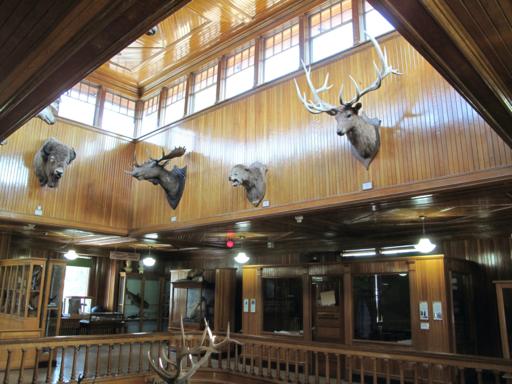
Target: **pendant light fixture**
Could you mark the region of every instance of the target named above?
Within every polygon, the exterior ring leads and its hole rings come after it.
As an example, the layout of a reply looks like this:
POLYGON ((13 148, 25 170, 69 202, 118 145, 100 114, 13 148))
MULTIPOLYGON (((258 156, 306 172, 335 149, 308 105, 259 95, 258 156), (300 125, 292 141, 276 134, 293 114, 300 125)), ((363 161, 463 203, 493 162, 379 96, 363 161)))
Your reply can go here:
POLYGON ((156 259, 151 256, 151 247, 149 247, 149 251, 147 256, 143 258, 142 262, 144 266, 149 267, 151 267, 155 265, 156 261, 156 259))
POLYGON ((243 241, 244 237, 242 236, 240 236, 241 244, 241 248, 234 258, 235 261, 239 264, 243 264, 247 263, 250 259, 247 255, 243 250, 243 241))
POLYGON ((418 252, 423 253, 429 253, 433 251, 436 247, 436 244, 432 243, 428 237, 426 236, 425 229, 425 216, 420 216, 420 218, 422 222, 422 236, 418 242, 414 247, 418 252))
POLYGON ((64 257, 69 260, 76 260, 78 257, 78 255, 74 249, 69 249, 65 254, 64 252, 64 257))

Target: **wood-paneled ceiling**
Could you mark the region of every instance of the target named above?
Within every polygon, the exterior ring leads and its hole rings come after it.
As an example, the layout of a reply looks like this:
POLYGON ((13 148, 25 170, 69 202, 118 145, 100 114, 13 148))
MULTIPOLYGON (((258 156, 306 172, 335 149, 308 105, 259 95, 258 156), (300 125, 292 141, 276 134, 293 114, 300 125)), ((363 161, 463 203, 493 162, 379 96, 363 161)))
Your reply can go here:
POLYGON ((189 66, 191 62, 198 61, 215 46, 217 50, 226 43, 257 29, 263 23, 267 23, 271 20, 278 20, 281 14, 288 15, 298 9, 306 9, 322 1, 315 0, 298 1, 293 0, 191 0, 188 4, 159 24, 155 35, 151 36, 143 35, 103 65, 88 78, 94 81, 115 85, 120 88, 141 94, 152 91, 155 86, 179 72, 185 63, 189 66))
POLYGON ((0 141, 60 95, 143 33, 178 9, 190 0, 153 0, 135 1, 131 0, 65 1, 54 0, 18 1, 0 1, 0 104, 0 141))
POLYGON ((62 249, 74 245, 84 249, 106 249, 139 250, 151 249, 166 252, 208 250, 227 250, 225 244, 228 238, 233 238, 239 247, 243 242, 244 247, 266 248, 268 242, 273 242, 275 247, 283 249, 300 248, 304 250, 345 249, 367 245, 379 246, 391 243, 412 243, 417 241, 422 231, 421 215, 425 217, 425 226, 428 234, 437 239, 448 239, 469 235, 490 236, 498 234, 510 234, 510 223, 512 219, 512 181, 479 188, 416 196, 355 206, 304 213, 298 213, 249 221, 216 225, 179 231, 158 233, 158 239, 149 238, 144 235, 128 237, 107 235, 72 229, 60 229, 47 226, 6 223, 0 223, 0 232, 7 232, 25 240, 26 244, 51 241, 61 244, 62 249), (295 216, 302 216, 302 223, 296 220, 295 216))

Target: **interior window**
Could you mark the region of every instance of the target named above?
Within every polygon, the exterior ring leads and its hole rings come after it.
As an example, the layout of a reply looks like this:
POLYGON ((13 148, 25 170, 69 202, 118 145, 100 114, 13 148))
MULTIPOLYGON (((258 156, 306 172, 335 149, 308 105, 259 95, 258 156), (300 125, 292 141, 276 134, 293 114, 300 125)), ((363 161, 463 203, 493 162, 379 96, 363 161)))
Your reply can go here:
POLYGON ((303 330, 303 311, 302 288, 302 278, 263 278, 263 330, 271 332, 287 334, 302 334, 303 330))
POLYGON ((299 33, 299 23, 285 27, 269 36, 264 39, 264 82, 268 82, 298 69, 300 60, 299 33))
POLYGON ((229 98, 237 95, 252 88, 254 84, 254 67, 255 47, 253 42, 251 45, 240 50, 227 58, 226 63, 225 86, 224 97, 229 98))
POLYGON ((192 104, 191 113, 199 111, 213 105, 216 101, 217 70, 218 65, 216 63, 194 74, 194 83, 192 95, 192 104))
POLYGON ((94 125, 94 121, 98 91, 99 87, 98 87, 85 80, 80 82, 63 94, 61 96, 58 111, 59 116, 85 124, 90 125, 94 125))
MULTIPOLYGON (((84 297, 88 295, 89 275, 90 271, 90 267, 72 266, 67 266, 65 274, 63 294, 63 298, 80 297, 84 297)), ((83 312, 90 312, 91 300, 84 302, 84 308, 76 308, 83 312)), ((72 301, 68 299, 64 301, 63 313, 69 313, 70 309, 69 306, 72 301)), ((80 300, 78 300, 78 304, 80 304, 80 300)))
POLYGON ((143 114, 142 118, 142 122, 139 136, 149 133, 153 131, 158 128, 158 121, 159 99, 159 95, 157 95, 144 101, 143 114))
POLYGON ((353 276, 353 288, 354 338, 358 339, 396 342, 407 344, 411 344, 411 321, 409 287, 409 276, 406 272, 398 274, 382 274, 353 276))
POLYGON ((320 10, 310 16, 310 31, 311 53, 312 62, 316 62, 353 46, 354 41, 353 36, 352 13, 352 2, 349 0, 338 1, 326 8, 320 10))
POLYGON ((376 10, 365 0, 364 7, 364 20, 366 32, 375 37, 381 35, 394 29, 394 27, 376 10))
POLYGON ((102 124, 102 129, 115 133, 129 137, 133 137, 135 128, 135 101, 111 92, 106 92, 102 124))
POLYGON ((187 82, 185 77, 173 85, 169 87, 167 97, 165 104, 164 125, 169 124, 180 119, 184 116, 185 110, 185 100, 186 86, 187 82))

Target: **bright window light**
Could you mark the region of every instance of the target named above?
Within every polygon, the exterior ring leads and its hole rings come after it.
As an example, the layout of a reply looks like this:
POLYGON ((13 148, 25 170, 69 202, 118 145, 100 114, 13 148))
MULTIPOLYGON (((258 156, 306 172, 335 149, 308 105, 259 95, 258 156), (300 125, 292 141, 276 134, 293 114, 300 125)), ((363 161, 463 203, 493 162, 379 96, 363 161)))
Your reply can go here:
POLYGON ((374 37, 381 35, 390 31, 395 28, 376 10, 369 4, 365 1, 365 29, 367 33, 374 37))
POLYGON ((265 61, 264 68, 264 81, 268 82, 292 72, 299 68, 300 56, 300 50, 299 46, 294 46, 294 47, 273 56, 265 61))
POLYGON ((63 297, 76 296, 87 296, 88 292, 89 279, 90 267, 67 266, 65 274, 63 297))
POLYGON ((93 85, 86 81, 82 81, 61 95, 58 112, 58 116, 62 117, 92 126, 94 124, 94 120, 98 87, 93 85))
POLYGON ((349 23, 318 36, 312 40, 312 61, 316 62, 330 56, 345 50, 353 46, 353 30, 352 23, 349 23))

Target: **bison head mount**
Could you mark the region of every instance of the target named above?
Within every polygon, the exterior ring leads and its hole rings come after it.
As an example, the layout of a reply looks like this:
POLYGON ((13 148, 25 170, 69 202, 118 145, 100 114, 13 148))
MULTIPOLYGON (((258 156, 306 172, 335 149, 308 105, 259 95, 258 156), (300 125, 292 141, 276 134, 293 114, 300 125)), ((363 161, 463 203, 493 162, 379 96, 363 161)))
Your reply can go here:
POLYGON ((349 76, 354 85, 356 92, 356 96, 347 102, 343 102, 343 84, 339 93, 339 98, 340 106, 333 105, 324 101, 319 97, 320 93, 328 91, 333 86, 328 84, 329 74, 326 75, 323 85, 319 88, 315 88, 311 79, 311 68, 308 69, 303 62, 302 64, 306 75, 306 81, 313 97, 312 101, 307 99, 305 93, 301 92, 296 80, 294 79, 298 96, 305 107, 310 113, 317 114, 324 112, 335 117, 337 124, 337 134, 341 136, 346 134, 352 146, 352 151, 356 158, 364 164, 367 169, 380 148, 380 139, 379 128, 382 120, 375 118, 369 118, 364 112, 358 113, 362 106, 359 100, 363 95, 380 88, 383 79, 391 74, 399 75, 402 74, 387 63, 387 53, 382 51, 377 41, 371 36, 367 34, 375 48, 381 64, 380 70, 374 61, 374 65, 377 75, 376 80, 362 91, 352 76, 349 76))
POLYGON ((40 111, 36 117, 37 117, 44 121, 46 123, 50 125, 51 125, 55 124, 56 120, 55 116, 57 115, 58 108, 60 100, 58 99, 52 103, 48 106, 44 108, 41 112, 40 111))
POLYGON ((255 207, 259 205, 265 194, 266 190, 266 179, 267 167, 259 162, 255 162, 248 167, 242 164, 236 165, 232 168, 228 179, 232 182, 232 186, 237 187, 241 185, 246 189, 247 197, 248 199, 255 207))
POLYGON ((185 147, 177 147, 167 154, 162 148, 162 156, 158 159, 154 159, 150 157, 147 161, 139 165, 135 159, 132 171, 126 172, 138 180, 145 180, 149 181, 155 185, 160 185, 165 191, 168 202, 173 209, 176 209, 182 196, 185 184, 187 167, 179 168, 175 165, 171 171, 165 168, 169 161, 174 158, 183 156, 186 151, 185 147))
POLYGON ((60 180, 64 173, 65 169, 76 157, 76 153, 74 149, 65 144, 64 144, 53 138, 49 138, 44 143, 40 149, 36 153, 34 159, 34 167, 35 173, 39 180, 41 187, 46 185, 51 188, 57 187, 60 180))

